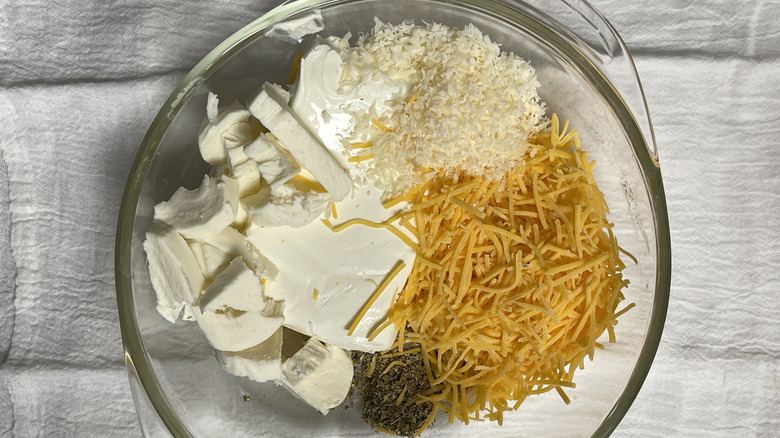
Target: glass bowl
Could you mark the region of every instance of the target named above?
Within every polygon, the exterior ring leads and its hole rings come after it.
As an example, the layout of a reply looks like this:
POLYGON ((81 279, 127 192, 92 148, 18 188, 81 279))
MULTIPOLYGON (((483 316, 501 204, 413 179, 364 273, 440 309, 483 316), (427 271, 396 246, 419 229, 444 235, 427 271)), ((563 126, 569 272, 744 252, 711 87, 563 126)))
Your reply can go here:
POLYGON ((636 307, 622 316, 615 330, 618 342, 596 352, 595 359, 575 374, 576 389, 567 392, 572 401, 566 406, 554 392, 528 398, 518 411, 506 414, 503 427, 487 422, 468 425, 450 424, 441 416, 424 435, 462 437, 488 433, 492 436, 608 436, 626 413, 646 377, 661 336, 669 294, 671 260, 667 212, 652 127, 635 67, 623 43, 611 25, 584 0, 342 0, 320 1, 309 0, 283 4, 225 40, 207 56, 178 85, 153 122, 136 156, 122 201, 116 240, 116 281, 120 321, 128 372, 145 434, 155 434, 145 417, 158 417, 161 431, 177 436, 372 436, 377 433, 362 421, 358 409, 336 409, 324 417, 276 385, 257 383, 225 373, 215 359, 213 350, 195 323, 168 323, 155 310, 155 295, 150 283, 142 241, 152 221, 154 204, 169 198, 178 187, 195 188, 208 168, 196 148, 198 128, 204 117, 208 90, 218 93, 221 101, 243 100, 265 81, 287 83, 295 53, 311 45, 312 34, 299 41, 279 34, 279 23, 312 16, 312 11, 320 12, 325 26, 319 36, 369 33, 376 17, 385 22, 436 22, 458 27, 472 23, 508 50, 532 62, 541 83, 539 93, 548 106, 548 113, 556 112, 578 129, 582 143, 596 161, 595 176, 611 209, 609 217, 621 246, 638 258, 637 265, 629 262, 624 274, 632 283, 623 293, 636 307))

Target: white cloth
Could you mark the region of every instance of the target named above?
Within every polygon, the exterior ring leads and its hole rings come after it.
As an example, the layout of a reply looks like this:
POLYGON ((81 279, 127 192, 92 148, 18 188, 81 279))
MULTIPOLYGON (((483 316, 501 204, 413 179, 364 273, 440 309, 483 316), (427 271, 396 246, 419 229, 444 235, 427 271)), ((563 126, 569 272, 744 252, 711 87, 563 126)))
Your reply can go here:
MULTIPOLYGON (((269 9, 275 1, 247 0, 201 0, 184 2, 141 0, 78 1, 8 0, 0 3, 0 436, 140 436, 140 431, 124 366, 113 278, 114 233, 120 199, 133 157, 154 115, 182 75, 223 38, 269 9)), ((654 121, 668 203, 673 249, 673 273, 671 299, 663 340, 644 386, 615 436, 780 436, 780 155, 780 1, 594 0, 594 4, 613 23, 634 53, 654 121)))

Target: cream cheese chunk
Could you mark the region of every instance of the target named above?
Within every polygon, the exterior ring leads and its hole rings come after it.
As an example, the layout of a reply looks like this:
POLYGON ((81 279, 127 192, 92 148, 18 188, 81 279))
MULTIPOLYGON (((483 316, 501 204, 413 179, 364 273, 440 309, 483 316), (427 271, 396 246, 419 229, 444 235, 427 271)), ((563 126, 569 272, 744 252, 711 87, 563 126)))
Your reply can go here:
MULTIPOLYGON (((226 164, 225 137, 231 141, 245 144, 250 142, 253 138, 248 138, 252 131, 249 121, 251 114, 244 106, 237 102, 220 111, 213 122, 207 117, 200 131, 198 138, 199 149, 203 159, 211 165, 226 164)), ((207 112, 213 112, 212 103, 207 107, 207 112)))
POLYGON ((291 179, 294 176, 300 172, 301 168, 295 160, 278 142, 275 136, 269 133, 260 136, 251 143, 245 146, 243 150, 246 156, 254 160, 258 171, 264 180, 274 190, 291 179))
POLYGON ((241 256, 235 258, 218 274, 199 299, 198 303, 202 312, 224 310, 229 308, 242 311, 253 312, 262 310, 265 304, 263 298, 263 289, 259 278, 247 266, 241 256))
MULTIPOLYGON (((405 283, 414 263, 415 251, 387 229, 354 225, 335 234, 318 219, 297 229, 291 226, 265 227, 252 223, 246 228, 247 239, 254 245, 262 248, 264 253, 280 270, 276 279, 265 284, 264 293, 267 297, 285 301, 285 325, 292 329, 345 349, 371 352, 389 349, 396 337, 397 331, 390 325, 369 342, 368 338, 375 327, 384 321, 392 303, 405 283), (382 281, 400 260, 407 265, 389 284, 363 317, 352 335, 347 335, 349 326, 382 281), (313 289, 319 291, 314 299, 313 289)), ((369 185, 355 191, 354 196, 336 204, 338 219, 331 219, 335 225, 356 218, 366 219, 373 222, 384 222, 394 215, 401 206, 386 210, 381 203, 381 190, 369 185)))
POLYGON ((331 409, 342 403, 346 397, 351 386, 353 375, 353 363, 347 352, 335 346, 325 344, 311 337, 299 351, 285 361, 282 365, 282 384, 302 400, 316 409, 324 415, 331 409))
POLYGON ((301 227, 308 224, 321 215, 329 204, 332 199, 327 193, 319 193, 311 191, 305 192, 300 190, 288 183, 279 187, 263 200, 253 205, 248 205, 248 210, 252 223, 262 227, 277 227, 285 225, 292 227, 301 227))
POLYGON ((157 204, 154 208, 154 220, 173 226, 184 238, 202 238, 218 233, 227 227, 234 221, 238 207, 239 191, 238 183, 234 179, 224 176, 213 178, 206 175, 198 189, 188 190, 182 187, 178 189, 168 201, 157 204))
POLYGON ((281 327, 284 320, 283 313, 283 302, 271 300, 266 300, 264 309, 260 311, 245 312, 229 310, 225 312, 202 312, 198 306, 191 307, 195 318, 207 339, 215 349, 223 351, 241 351, 261 343, 268 339, 281 327))
POLYGON ((257 382, 263 382, 281 379, 283 330, 279 328, 271 337, 257 345, 241 351, 229 352, 216 350, 216 357, 223 369, 231 374, 241 377, 245 377, 257 382))
POLYGON ((185 241, 175 229, 163 223, 155 223, 146 234, 146 239, 143 246, 147 256, 150 278, 157 297, 157 310, 163 317, 172 322, 177 319, 183 307, 194 302, 200 294, 205 280, 195 256, 185 241))
POLYGON ((346 171, 323 145, 298 119, 289 107, 283 95, 277 90, 280 88, 266 82, 259 91, 257 95, 250 99, 249 109, 252 114, 261 121, 300 164, 309 171, 326 190, 337 200, 342 200, 351 192, 353 185, 352 181, 346 171))

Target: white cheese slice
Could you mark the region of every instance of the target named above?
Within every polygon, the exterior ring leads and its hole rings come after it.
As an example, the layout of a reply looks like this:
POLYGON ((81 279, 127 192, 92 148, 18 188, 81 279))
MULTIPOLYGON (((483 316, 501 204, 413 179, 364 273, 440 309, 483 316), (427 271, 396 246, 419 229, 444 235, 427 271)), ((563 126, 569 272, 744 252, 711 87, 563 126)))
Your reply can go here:
POLYGON ((288 183, 279 187, 267 197, 252 205, 247 205, 249 214, 253 223, 262 227, 277 227, 282 226, 301 227, 310 223, 323 213, 332 200, 328 193, 306 192, 300 190, 288 183))
POLYGON ((202 239, 205 261, 211 273, 214 266, 219 267, 223 266, 234 258, 238 256, 242 257, 247 266, 254 271, 257 276, 272 279, 276 278, 278 271, 275 265, 264 256, 254 245, 249 242, 243 234, 231 227, 228 227, 220 232, 202 239), (221 251, 222 255, 213 252, 209 247, 221 251))
POLYGON ((183 306, 193 303, 199 295, 205 281, 196 258, 187 243, 175 229, 163 223, 155 223, 146 234, 146 239, 143 246, 147 256, 151 282, 157 296, 157 310, 163 317, 172 322, 176 320, 183 306))
POLYGON ((281 326, 284 320, 282 309, 284 307, 283 303, 272 300, 266 300, 265 307, 262 311, 245 312, 237 311, 217 312, 201 312, 199 306, 192 306, 192 310, 196 320, 207 339, 215 349, 223 351, 241 351, 261 343, 271 337, 281 326))
POLYGON ((216 351, 216 357, 223 369, 231 374, 241 377, 246 377, 253 381, 263 382, 281 379, 281 368, 282 364, 281 357, 282 343, 283 341, 282 328, 279 328, 273 335, 263 342, 255 346, 241 351, 233 352, 216 351))
POLYGON ((198 302, 202 312, 224 310, 228 308, 250 312, 262 310, 265 306, 260 279, 247 266, 241 256, 234 258, 226 267, 217 274, 213 282, 208 286, 198 302))
POLYGON ((244 154, 256 162, 258 170, 262 177, 270 186, 272 191, 273 190, 290 180, 294 176, 300 172, 301 168, 292 156, 285 150, 281 146, 275 136, 269 133, 260 136, 251 143, 244 147, 244 154))
POLYGON ((347 352, 337 347, 325 344, 311 337, 302 348, 282 364, 282 384, 298 397, 316 409, 324 415, 331 409, 342 403, 346 397, 351 386, 353 375, 353 363, 347 352))
POLYGON ((206 175, 198 189, 188 190, 182 187, 178 189, 168 201, 157 204, 154 208, 154 219, 174 227, 182 236, 190 239, 206 237, 218 233, 230 225, 234 221, 238 207, 239 191, 238 183, 234 179, 224 176, 213 178, 206 175))
MULTIPOLYGON (((203 122, 198 138, 198 143, 202 158, 211 165, 223 164, 226 162, 225 143, 225 138, 229 138, 235 141, 243 137, 245 141, 243 144, 250 142, 252 138, 245 138, 247 133, 246 128, 249 124, 250 114, 244 106, 237 102, 219 111, 215 121, 210 121, 208 117, 203 122)), ((211 111, 212 105, 207 104, 207 112, 211 111)), ((251 133, 251 127, 248 132, 251 133)))
POLYGON ((300 164, 313 174, 319 183, 337 200, 342 200, 350 193, 353 185, 352 181, 345 170, 316 137, 305 128, 289 107, 286 100, 272 84, 265 83, 259 91, 257 95, 250 99, 249 109, 252 114, 262 122, 300 164))

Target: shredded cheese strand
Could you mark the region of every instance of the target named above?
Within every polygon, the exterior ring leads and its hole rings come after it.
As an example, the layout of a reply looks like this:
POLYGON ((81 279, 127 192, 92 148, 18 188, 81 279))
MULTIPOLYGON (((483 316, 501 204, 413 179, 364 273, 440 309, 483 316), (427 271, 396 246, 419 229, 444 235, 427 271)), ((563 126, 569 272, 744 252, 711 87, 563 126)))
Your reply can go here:
POLYGON ((348 329, 347 333, 348 337, 352 335, 360 322, 367 312, 390 283, 406 265, 403 261, 399 261, 393 269, 383 280, 355 318, 348 329))

